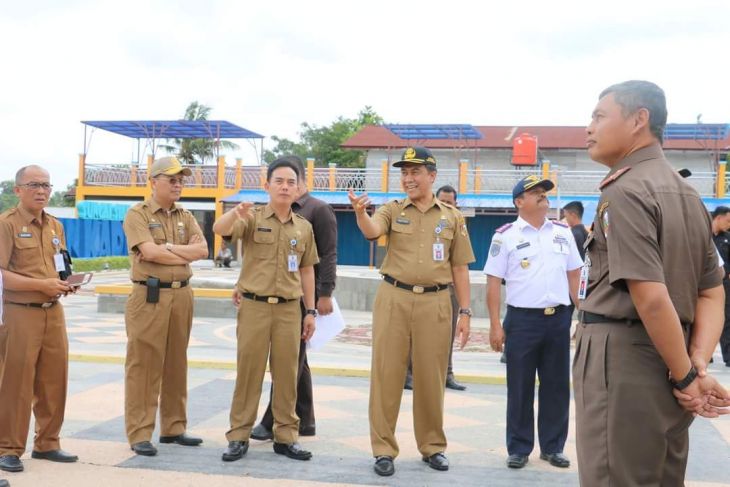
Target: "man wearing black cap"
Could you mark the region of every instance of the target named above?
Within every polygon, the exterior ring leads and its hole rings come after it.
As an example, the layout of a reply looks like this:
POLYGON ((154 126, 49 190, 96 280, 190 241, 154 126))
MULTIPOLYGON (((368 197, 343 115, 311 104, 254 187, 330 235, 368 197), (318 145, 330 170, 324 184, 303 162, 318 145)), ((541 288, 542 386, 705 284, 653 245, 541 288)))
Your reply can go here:
POLYGON ((577 303, 579 275, 582 263, 575 241, 567 225, 546 219, 549 206, 546 192, 555 187, 551 181, 528 175, 513 188, 513 200, 519 216, 516 221, 498 228, 492 240, 484 271, 487 276, 487 303, 490 319, 490 345, 497 352, 506 344, 508 400, 506 434, 508 454, 507 466, 511 468, 524 468, 534 447, 534 392, 536 371, 540 379, 539 396, 538 433, 542 459, 557 467, 567 467, 571 464, 562 452, 567 437, 569 414, 569 369, 570 331, 573 303, 577 303), (502 325, 500 318, 501 286, 503 279, 506 283, 506 314, 502 325))
POLYGON ((457 209, 438 200, 431 190, 436 176, 436 160, 427 148, 410 146, 393 166, 400 168, 402 186, 408 197, 387 203, 370 216, 366 210, 371 203, 366 193, 358 197, 351 191, 349 197, 356 214, 357 224, 366 238, 371 240, 388 235, 388 248, 380 270, 384 280, 377 291, 373 312, 373 342, 369 412, 371 444, 375 461, 374 470, 378 475, 387 476, 394 474, 393 460, 399 452, 395 431, 408 361, 408 353, 412 350, 413 378, 413 412, 416 441, 423 460, 436 470, 448 470, 449 464, 444 454, 447 442, 443 429, 444 390, 451 337, 451 301, 448 287, 453 282, 460 309, 457 331, 462 349, 468 340, 471 312, 468 264, 475 261, 463 216, 457 209))

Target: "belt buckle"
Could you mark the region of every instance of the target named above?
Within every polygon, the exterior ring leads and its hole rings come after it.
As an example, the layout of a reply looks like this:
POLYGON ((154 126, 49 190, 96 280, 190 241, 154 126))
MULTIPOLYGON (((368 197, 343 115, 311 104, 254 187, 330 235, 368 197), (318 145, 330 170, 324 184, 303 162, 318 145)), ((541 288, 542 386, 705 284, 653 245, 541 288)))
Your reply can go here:
POLYGON ((417 294, 423 294, 425 290, 423 286, 413 286, 412 291, 417 294))
POLYGON ((271 296, 267 298, 267 303, 270 304, 278 304, 279 302, 279 298, 275 296, 271 296))
POLYGON ((554 315, 556 311, 555 307, 548 307, 544 309, 544 315, 549 315, 547 316, 554 315))
POLYGON ((181 288, 181 281, 172 281, 171 284, 171 288, 173 289, 177 289, 181 288))
POLYGON ((41 304, 41 308, 45 309, 50 307, 53 306, 54 302, 46 302, 41 304))

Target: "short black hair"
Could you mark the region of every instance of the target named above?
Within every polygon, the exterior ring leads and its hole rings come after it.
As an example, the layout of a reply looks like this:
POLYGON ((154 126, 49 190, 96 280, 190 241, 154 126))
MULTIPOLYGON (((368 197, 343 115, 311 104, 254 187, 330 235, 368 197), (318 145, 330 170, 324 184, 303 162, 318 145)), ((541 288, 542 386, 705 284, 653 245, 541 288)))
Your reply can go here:
POLYGON ((442 192, 454 194, 454 199, 457 200, 458 195, 456 189, 452 186, 447 184, 440 187, 436 192, 436 196, 438 197, 442 192))
POLYGON ((724 206, 717 206, 713 212, 711 214, 713 219, 718 217, 723 216, 730 212, 730 207, 724 206))
POLYGON ((305 167, 303 162, 301 158, 295 155, 286 155, 278 158, 271 163, 274 164, 281 161, 287 161, 295 164, 297 168, 296 171, 300 179, 304 179, 306 175, 305 172, 305 167))
POLYGON ((625 117, 638 111, 639 109, 644 108, 649 112, 649 127, 651 132, 661 144, 663 141, 663 135, 667 120, 667 113, 666 100, 664 92, 659 86, 649 81, 637 80, 632 80, 615 84, 603 90, 599 96, 599 100, 609 94, 613 94, 615 102, 622 107, 622 112, 625 117))
POLYGON ((295 156, 288 156, 277 159, 270 164, 267 169, 267 182, 270 182, 273 172, 277 169, 283 167, 287 167, 293 170, 297 176, 297 178, 301 177, 300 174, 300 170, 296 163, 290 160, 289 161, 289 157, 297 157, 295 156))
POLYGON ((584 212, 584 207, 581 201, 572 201, 563 206, 563 211, 569 211, 575 213, 578 217, 582 219, 584 212))

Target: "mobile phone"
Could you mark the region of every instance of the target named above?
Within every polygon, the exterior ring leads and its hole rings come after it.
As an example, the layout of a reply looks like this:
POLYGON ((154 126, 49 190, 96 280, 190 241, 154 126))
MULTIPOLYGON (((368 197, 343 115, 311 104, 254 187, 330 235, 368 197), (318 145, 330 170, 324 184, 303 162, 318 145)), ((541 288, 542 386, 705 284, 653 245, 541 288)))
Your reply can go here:
POLYGON ((146 299, 146 303, 159 303, 160 282, 159 278, 153 277, 148 277, 146 281, 147 292, 146 299))
POLYGON ((85 273, 79 273, 70 275, 66 280, 70 286, 81 286, 89 283, 93 275, 92 271, 85 273))

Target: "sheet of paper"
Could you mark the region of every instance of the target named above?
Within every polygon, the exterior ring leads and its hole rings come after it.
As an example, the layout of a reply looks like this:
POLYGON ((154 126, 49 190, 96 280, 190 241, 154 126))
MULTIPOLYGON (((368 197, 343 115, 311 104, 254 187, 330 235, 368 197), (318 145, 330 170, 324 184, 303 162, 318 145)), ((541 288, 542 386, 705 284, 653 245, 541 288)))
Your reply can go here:
POLYGON ((345 322, 337 302, 333 296, 332 300, 333 306, 333 312, 327 315, 321 315, 316 317, 316 329, 314 334, 309 341, 307 348, 312 351, 316 351, 322 348, 328 342, 342 331, 345 327, 345 322))

